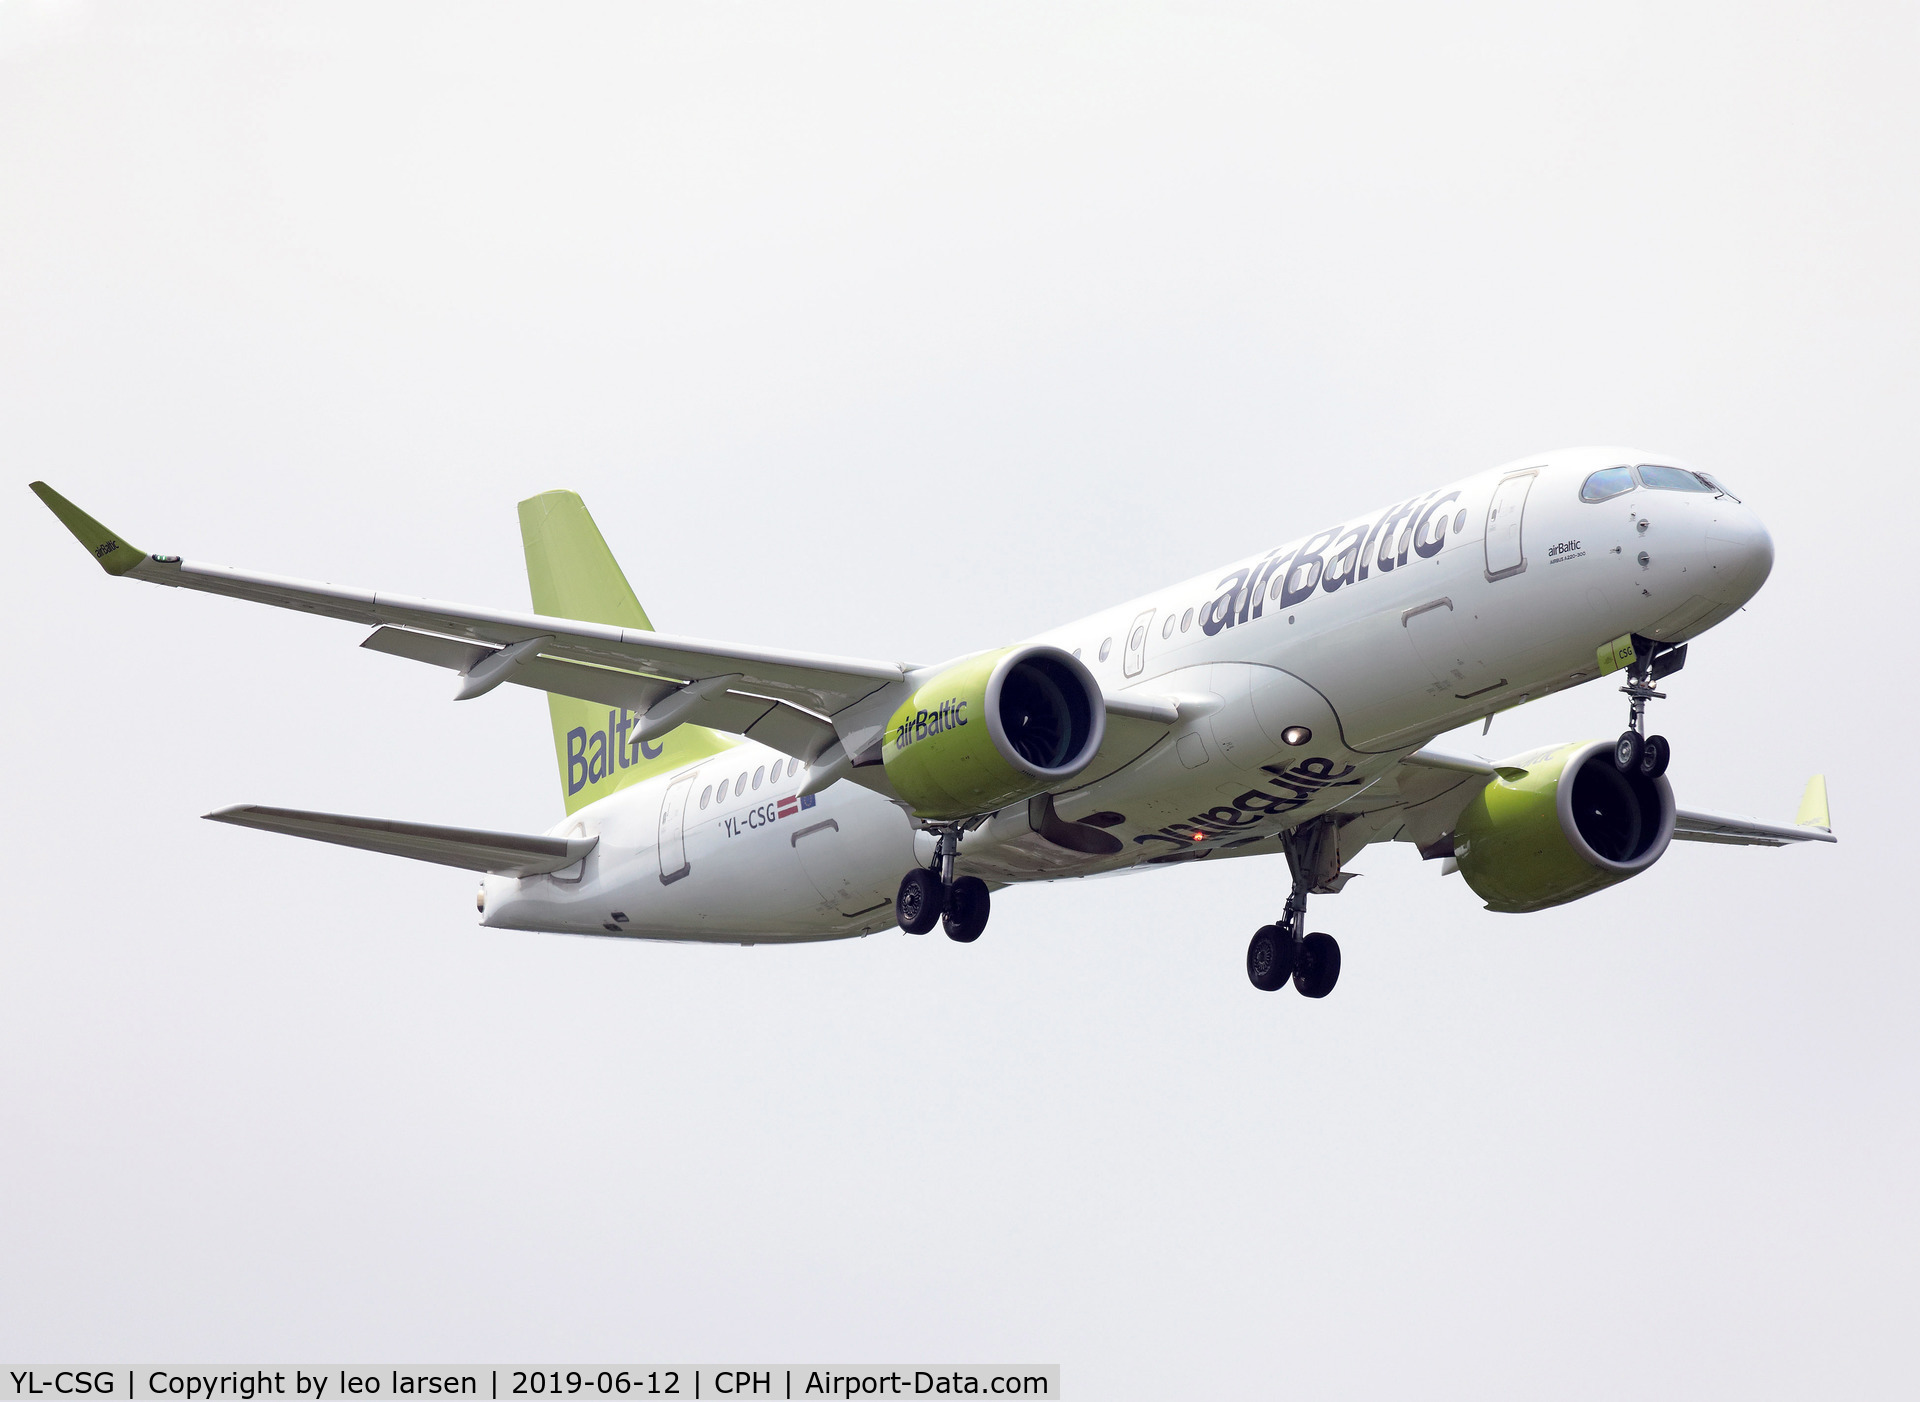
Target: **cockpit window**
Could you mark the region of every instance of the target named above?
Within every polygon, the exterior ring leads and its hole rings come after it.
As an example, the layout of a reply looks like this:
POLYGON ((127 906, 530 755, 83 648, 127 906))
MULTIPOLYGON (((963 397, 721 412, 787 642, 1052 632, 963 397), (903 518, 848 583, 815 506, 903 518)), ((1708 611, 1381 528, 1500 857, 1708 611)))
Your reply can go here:
POLYGON ((1720 490, 1700 474, 1672 467, 1642 464, 1638 469, 1642 482, 1651 489, 1666 490, 1700 493, 1716 493, 1720 490))
POLYGON ((1591 503, 1603 501, 1632 490, 1636 485, 1632 469, 1624 466, 1600 470, 1590 475, 1581 488, 1581 500, 1591 503))

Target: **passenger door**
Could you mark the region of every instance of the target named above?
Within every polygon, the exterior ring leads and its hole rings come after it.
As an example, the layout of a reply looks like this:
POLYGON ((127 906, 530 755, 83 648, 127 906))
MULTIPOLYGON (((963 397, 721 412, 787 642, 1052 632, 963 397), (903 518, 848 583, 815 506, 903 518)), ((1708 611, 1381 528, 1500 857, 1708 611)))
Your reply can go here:
POLYGON ((1523 520, 1526 501, 1537 471, 1531 470, 1504 478, 1498 485, 1489 506, 1485 536, 1486 578, 1491 581, 1519 574, 1526 569, 1523 539, 1523 520))
POLYGON ((1144 655, 1152 623, 1156 615, 1156 610, 1149 609, 1137 617, 1131 626, 1127 637, 1123 671, 1126 677, 1138 676, 1144 669, 1145 660, 1144 655))
POLYGON ((676 777, 667 789, 662 802, 657 843, 661 883, 670 884, 689 874, 690 868, 685 849, 685 811, 698 775, 697 769, 676 777))

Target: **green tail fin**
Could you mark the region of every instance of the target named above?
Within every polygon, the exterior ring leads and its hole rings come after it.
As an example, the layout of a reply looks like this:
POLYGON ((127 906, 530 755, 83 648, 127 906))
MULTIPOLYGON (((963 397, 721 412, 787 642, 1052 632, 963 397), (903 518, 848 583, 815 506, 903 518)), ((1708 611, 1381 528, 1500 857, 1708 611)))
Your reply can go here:
MULTIPOLYGON (((571 491, 550 491, 520 502, 518 510, 534 611, 542 615, 652 631, 649 619, 580 497, 571 491)), ((654 742, 643 743, 628 736, 635 714, 610 710, 596 702, 548 694, 556 756, 568 813, 632 784, 738 744, 732 737, 701 727, 684 724, 654 742)))

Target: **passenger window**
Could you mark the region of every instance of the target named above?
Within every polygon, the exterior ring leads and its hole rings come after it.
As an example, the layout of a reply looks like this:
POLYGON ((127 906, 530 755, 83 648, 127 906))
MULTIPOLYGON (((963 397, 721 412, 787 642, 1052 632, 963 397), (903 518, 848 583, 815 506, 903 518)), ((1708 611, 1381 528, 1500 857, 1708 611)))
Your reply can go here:
POLYGON ((1583 501, 1593 503, 1604 501, 1633 490, 1636 485, 1632 469, 1623 466, 1600 470, 1590 475, 1584 483, 1580 494, 1583 501))
POLYGON ((1457 536, 1463 532, 1465 527, 1467 514, 1463 508, 1456 516, 1453 526, 1454 534, 1457 536))
POLYGON ((752 780, 752 787, 756 790, 760 787, 765 773, 765 766, 755 769, 752 780))
POLYGON ((1284 572, 1277 572, 1273 575, 1269 593, 1270 599, 1276 601, 1280 598, 1283 589, 1284 579, 1284 572))
POLYGON ((1113 639, 1109 637, 1102 641, 1098 656, 1099 660, 1103 662, 1107 660, 1111 651, 1113 639))
POLYGON ((1175 615, 1170 612, 1165 618, 1162 631, 1163 640, 1170 638, 1177 622, 1175 615))
POLYGON ((1699 474, 1668 466, 1650 465, 1640 465, 1639 472, 1642 482, 1649 488, 1654 489, 1701 493, 1709 493, 1717 490, 1699 474))
POLYGON ((787 764, 786 774, 789 779, 793 778, 797 773, 801 762, 796 757, 790 759, 787 764))
POLYGON ((1134 630, 1129 643, 1130 648, 1137 652, 1144 644, 1146 636, 1146 625, 1140 625, 1134 630))
POLYGON ((1188 631, 1192 622, 1194 615, 1194 609, 1188 608, 1182 616, 1180 623, 1180 628, 1182 632, 1188 631))
POLYGON ((748 775, 744 771, 740 773, 734 785, 734 792, 736 796, 743 796, 747 790, 748 775))
POLYGON ((704 810, 709 804, 713 791, 712 786, 708 785, 703 790, 699 802, 699 808, 704 810))

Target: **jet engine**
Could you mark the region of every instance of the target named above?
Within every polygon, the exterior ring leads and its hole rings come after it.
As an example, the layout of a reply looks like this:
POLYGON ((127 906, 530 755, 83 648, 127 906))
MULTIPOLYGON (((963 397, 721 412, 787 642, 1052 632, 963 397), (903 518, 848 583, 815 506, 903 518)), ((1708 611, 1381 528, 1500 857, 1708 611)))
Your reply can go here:
POLYGON ((1454 857, 1465 880, 1492 911, 1528 912, 1572 901, 1645 871, 1664 853, 1675 831, 1676 809, 1667 779, 1619 771, 1610 741, 1592 741, 1538 751, 1506 763, 1459 817, 1454 830, 1454 857))
POLYGON ((883 760, 888 781, 920 818, 953 819, 985 813, 1057 788, 1086 769, 1104 738, 1105 711, 1101 688, 1089 670, 1073 655, 1049 646, 1030 646, 981 654, 953 665, 919 686, 892 716, 883 740, 883 760))

